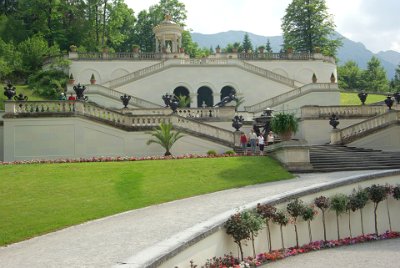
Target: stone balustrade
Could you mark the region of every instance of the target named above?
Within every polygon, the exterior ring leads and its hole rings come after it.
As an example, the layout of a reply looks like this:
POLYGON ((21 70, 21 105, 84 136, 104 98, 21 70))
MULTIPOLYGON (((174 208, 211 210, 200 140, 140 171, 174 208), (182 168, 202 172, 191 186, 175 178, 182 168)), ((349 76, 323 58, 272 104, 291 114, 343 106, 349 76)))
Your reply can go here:
POLYGON ((333 131, 331 134, 331 144, 345 144, 350 142, 356 139, 356 138, 364 136, 367 133, 376 129, 389 125, 393 123, 398 123, 400 119, 400 111, 392 111, 385 113, 366 120, 357 124, 352 125, 348 127, 337 131, 333 131))
POLYGON ((364 117, 370 117, 382 114, 387 111, 387 107, 383 105, 369 106, 371 105, 354 105, 350 106, 305 106, 301 107, 301 117, 304 119, 314 119, 312 118, 327 119, 333 114, 337 115, 339 118, 364 117))
POLYGON ((197 114, 198 111, 204 112, 209 119, 210 114, 215 117, 220 116, 228 116, 232 119, 234 112, 234 107, 226 107, 207 109, 186 109, 178 110, 176 114, 172 114, 170 109, 122 109, 123 112, 113 110, 99 106, 95 104, 78 101, 45 101, 23 102, 5 101, 5 117, 12 117, 20 115, 36 117, 38 114, 56 116, 62 114, 69 114, 72 116, 81 116, 126 129, 148 128, 157 127, 162 122, 172 122, 175 127, 196 135, 205 137, 223 142, 229 145, 234 145, 234 132, 203 123, 196 118, 188 115, 191 114, 197 114), (183 116, 179 116, 180 112, 183 116))
POLYGON ((140 78, 155 72, 164 68, 165 66, 165 61, 162 61, 158 63, 139 70, 128 74, 119 78, 110 81, 105 84, 112 89, 113 89, 117 87, 133 81, 140 78))
POLYGON ((265 110, 263 109, 274 107, 287 101, 309 92, 316 91, 316 90, 321 91, 321 90, 325 91, 336 90, 338 89, 338 85, 333 83, 311 83, 313 84, 308 84, 290 91, 284 93, 251 106, 244 106, 246 112, 259 112, 265 110))

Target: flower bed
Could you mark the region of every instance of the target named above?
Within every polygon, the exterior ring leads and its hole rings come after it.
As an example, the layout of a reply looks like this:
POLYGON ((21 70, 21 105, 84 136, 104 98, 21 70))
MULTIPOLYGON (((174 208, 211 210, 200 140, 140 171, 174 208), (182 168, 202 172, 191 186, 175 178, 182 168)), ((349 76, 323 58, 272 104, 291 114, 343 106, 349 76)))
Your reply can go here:
MULTIPOLYGON (((256 258, 248 257, 242 261, 238 258, 233 256, 232 253, 223 257, 209 259, 203 267, 208 268, 247 268, 256 267, 289 257, 314 251, 344 246, 379 240, 391 239, 400 237, 400 232, 390 232, 388 231, 377 236, 376 234, 367 234, 351 238, 349 237, 337 240, 323 241, 315 241, 297 248, 293 247, 283 250, 279 250, 258 254, 256 258)), ((191 268, 198 267, 191 262, 191 268)))
POLYGON ((98 157, 85 158, 63 159, 57 159, 49 160, 43 159, 29 160, 25 160, 8 162, 4 162, 0 161, 0 165, 6 165, 29 164, 35 164, 44 163, 48 164, 53 163, 72 163, 95 162, 110 162, 129 161, 133 161, 156 160, 169 160, 180 159, 203 158, 209 158, 232 157, 236 157, 240 155, 234 154, 229 153, 227 154, 205 155, 188 154, 176 156, 152 156, 136 157, 130 156, 132 157, 102 157, 104 156, 98 157))

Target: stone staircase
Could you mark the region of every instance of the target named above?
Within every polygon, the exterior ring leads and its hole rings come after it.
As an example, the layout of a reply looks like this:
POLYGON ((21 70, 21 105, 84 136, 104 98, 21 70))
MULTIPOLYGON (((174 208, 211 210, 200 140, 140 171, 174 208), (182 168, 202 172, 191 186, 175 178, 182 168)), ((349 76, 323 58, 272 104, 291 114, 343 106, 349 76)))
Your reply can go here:
POLYGON ((377 150, 344 146, 342 145, 316 145, 310 147, 310 161, 315 172, 328 172, 352 170, 363 170, 386 169, 400 169, 400 152, 385 152, 377 150))

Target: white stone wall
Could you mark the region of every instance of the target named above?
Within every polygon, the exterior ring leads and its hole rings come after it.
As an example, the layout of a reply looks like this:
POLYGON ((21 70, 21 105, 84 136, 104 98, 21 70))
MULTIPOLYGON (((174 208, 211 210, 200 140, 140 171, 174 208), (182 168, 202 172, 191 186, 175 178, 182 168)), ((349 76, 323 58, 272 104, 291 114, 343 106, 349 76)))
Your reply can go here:
MULTIPOLYGON (((300 120, 299 129, 294 138, 303 139, 307 141, 311 145, 316 145, 325 144, 330 142, 330 134, 332 130, 332 126, 329 125, 329 119, 306 119, 301 121, 300 120)), ((360 118, 358 119, 340 119, 340 123, 338 128, 345 128, 349 126, 360 122, 365 120, 365 118, 360 118)))
POLYGON ((0 161, 3 161, 4 159, 4 140, 3 142, 4 138, 4 128, 1 124, 0 127, 0 161))
POLYGON ((265 78, 232 66, 228 67, 221 66, 215 67, 206 67, 186 66, 184 67, 173 67, 115 89, 117 90, 161 105, 162 101, 161 96, 167 92, 172 94, 175 88, 182 86, 188 89, 192 98, 192 107, 197 107, 197 92, 200 87, 204 86, 208 87, 212 90, 214 98, 214 105, 220 101, 220 92, 224 86, 230 86, 234 88, 240 97, 244 97, 245 101, 245 105, 251 105, 288 91, 294 88, 266 79, 265 78))
MULTIPOLYGON (((80 118, 30 118, 28 119, 6 119, 4 123, 4 161, 11 161, 35 159, 58 159, 100 156, 156 156, 164 155, 165 151, 159 145, 153 144, 147 146, 146 143, 150 136, 144 132, 128 132, 80 118)), ((190 154, 206 154, 207 151, 213 149, 219 154, 232 149, 224 146, 186 134, 184 138, 179 139, 170 152, 175 155, 190 154)))
POLYGON ((312 60, 308 61, 296 60, 273 60, 271 61, 248 61, 249 63, 285 76, 300 82, 306 84, 312 83, 312 76, 315 72, 317 79, 317 83, 331 83, 330 79, 332 72, 337 79, 336 65, 332 63, 324 62, 321 60, 312 60))
POLYGON ((365 148, 378 150, 389 151, 395 151, 400 152, 400 126, 396 125, 376 132, 367 136, 350 143, 349 146, 352 146, 365 148))
POLYGON ((128 74, 160 62, 158 61, 125 61, 121 60, 103 61, 96 61, 92 60, 88 61, 81 60, 77 61, 76 60, 72 60, 69 71, 69 74, 73 74, 76 83, 89 84, 92 73, 95 75, 97 85, 98 84, 102 84, 113 79, 121 77, 128 74))
MULTIPOLYGON (((190 92, 192 99, 191 107, 197 107, 197 90, 203 86, 209 87, 213 91, 214 97, 214 105, 220 101, 220 91, 225 86, 231 86, 238 92, 238 96, 245 98, 245 106, 249 106, 286 92, 294 89, 293 88, 270 80, 263 77, 244 70, 234 65, 204 66, 194 64, 168 68, 115 89, 117 90, 162 105, 161 96, 167 92, 172 93, 175 88, 181 86, 186 87, 190 92)), ((336 66, 337 65, 319 60, 306 60, 302 61, 294 60, 277 60, 273 61, 248 61, 249 63, 301 82, 300 84, 307 84, 311 83, 312 74, 315 73, 319 83, 330 83, 330 77, 333 72, 336 78, 336 66)), ((70 72, 74 74, 75 79, 75 83, 79 83, 88 84, 92 73, 95 75, 97 84, 103 84, 108 81, 158 63, 158 61, 83 61, 72 61, 70 72)), ((333 99, 329 98, 321 98, 330 105, 338 105, 337 98, 333 99)))
MULTIPOLYGON (((199 266, 204 265, 207 259, 223 256, 232 252, 234 256, 238 256, 238 248, 231 237, 226 234, 225 227, 221 229, 187 248, 183 250, 169 260, 161 264, 159 268, 169 268, 173 267, 186 268, 190 268, 190 259, 199 266)), ((339 187, 332 189, 300 197, 306 205, 312 203, 315 198, 322 195, 330 197, 338 193, 351 194, 352 190, 356 189, 360 186, 364 188, 376 184, 384 185, 387 183, 393 185, 399 184, 400 175, 394 175, 339 187)), ((378 224, 378 232, 382 233, 389 229, 387 210, 387 205, 389 205, 392 227, 393 231, 400 231, 400 210, 397 209, 400 202, 390 198, 386 204, 386 201, 381 202, 377 210, 378 224)), ((374 224, 373 203, 369 202, 363 210, 364 224, 365 234, 374 233, 374 224)), ((328 210, 326 213, 326 220, 327 240, 333 240, 337 239, 336 217, 335 212, 328 210)), ((311 223, 312 235, 314 241, 323 240, 322 214, 319 210, 318 214, 311 223)), ((289 224, 283 228, 284 239, 286 248, 295 246, 295 239, 294 224, 289 224)), ((299 244, 301 245, 309 243, 308 230, 307 223, 300 219, 298 222, 299 244)), ((255 243, 256 253, 268 252, 266 231, 265 233, 265 228, 257 237, 255 243)), ((360 213, 358 211, 350 214, 351 219, 352 235, 357 236, 362 234, 361 229, 360 213)), ((281 249, 281 241, 279 225, 275 224, 270 224, 271 229, 272 243, 272 249, 281 249)), ((349 237, 348 220, 348 213, 339 216, 340 232, 340 238, 349 237)), ((251 243, 249 240, 247 244, 243 246, 244 256, 252 256, 252 248, 251 243)), ((279 209, 285 209, 288 203, 282 203, 276 206, 279 209)))

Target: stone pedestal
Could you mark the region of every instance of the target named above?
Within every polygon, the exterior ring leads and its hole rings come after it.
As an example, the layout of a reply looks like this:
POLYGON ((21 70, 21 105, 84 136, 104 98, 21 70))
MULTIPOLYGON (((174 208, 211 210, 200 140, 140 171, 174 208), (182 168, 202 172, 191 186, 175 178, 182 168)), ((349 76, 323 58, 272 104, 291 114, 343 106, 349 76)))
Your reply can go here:
POLYGON ((295 172, 304 171, 308 171, 312 170, 312 166, 310 163, 310 159, 309 146, 306 141, 295 141, 287 141, 272 145, 267 146, 266 149, 267 153, 282 163, 282 165, 290 171, 295 172))
POLYGON ((331 140, 330 144, 336 145, 337 144, 342 144, 341 134, 340 133, 340 129, 332 129, 331 135, 331 139, 329 140, 331 140))

